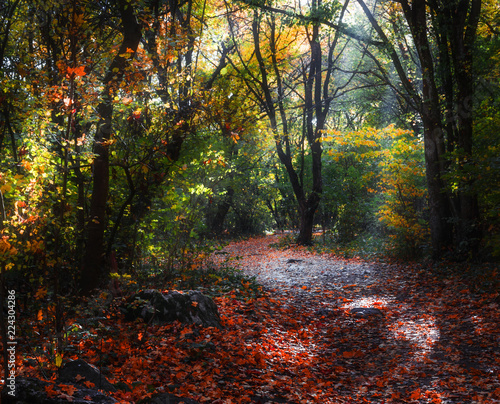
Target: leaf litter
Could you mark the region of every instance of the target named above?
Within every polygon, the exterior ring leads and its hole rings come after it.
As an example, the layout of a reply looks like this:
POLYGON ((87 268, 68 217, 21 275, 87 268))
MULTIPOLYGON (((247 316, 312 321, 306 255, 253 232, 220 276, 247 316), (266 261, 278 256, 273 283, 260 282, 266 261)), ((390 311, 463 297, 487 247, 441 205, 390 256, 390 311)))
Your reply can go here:
MULTIPOLYGON (((176 323, 160 326, 124 323, 119 317, 111 315, 99 321, 98 339, 69 338, 68 342, 78 349, 74 357, 101 364, 104 373, 110 381, 124 387, 112 395, 119 401, 135 403, 156 393, 168 392, 204 403, 436 403, 500 403, 500 339, 498 294, 473 294, 466 285, 455 279, 438 279, 420 266, 342 259, 326 254, 316 254, 301 246, 282 250, 269 247, 280 236, 268 236, 232 243, 225 248, 225 255, 236 262, 244 273, 255 278, 264 287, 261 295, 238 298, 236 290, 215 298, 224 329, 200 328, 176 323)), ((35 367, 21 366, 22 375, 38 375, 35 367)))

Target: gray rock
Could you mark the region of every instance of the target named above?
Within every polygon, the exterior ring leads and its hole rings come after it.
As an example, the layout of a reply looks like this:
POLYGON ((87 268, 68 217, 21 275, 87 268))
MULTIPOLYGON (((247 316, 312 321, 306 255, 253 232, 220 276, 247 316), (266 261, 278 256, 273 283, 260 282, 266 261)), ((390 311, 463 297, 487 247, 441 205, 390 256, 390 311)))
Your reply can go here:
POLYGON ((122 309, 125 315, 126 321, 133 321, 141 317, 145 322, 152 322, 158 324, 167 323, 175 321, 179 321, 183 323, 194 324, 204 327, 213 327, 222 328, 220 321, 220 317, 216 306, 212 299, 197 291, 190 291, 186 293, 180 293, 176 291, 172 291, 164 294, 156 290, 145 290, 131 297, 122 309))
POLYGON ((379 309, 375 308, 352 308, 350 311, 353 315, 357 317, 364 318, 374 317, 383 316, 383 312, 379 309))
POLYGON ((117 389, 100 373, 99 369, 83 360, 79 359, 66 363, 61 369, 59 375, 59 380, 65 382, 82 383, 76 379, 78 375, 84 378, 82 382, 88 381, 93 383, 96 389, 113 392, 117 389))

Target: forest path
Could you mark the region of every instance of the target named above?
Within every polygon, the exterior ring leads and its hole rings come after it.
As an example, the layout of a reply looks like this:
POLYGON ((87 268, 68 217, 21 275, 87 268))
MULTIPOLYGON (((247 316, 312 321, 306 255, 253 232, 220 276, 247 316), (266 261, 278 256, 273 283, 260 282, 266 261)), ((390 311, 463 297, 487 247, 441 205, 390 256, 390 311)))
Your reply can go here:
POLYGON ((278 234, 269 236, 256 238, 232 243, 223 250, 228 253, 238 262, 241 268, 247 275, 256 277, 257 281, 267 289, 275 289, 283 292, 295 289, 304 290, 303 286, 309 289, 340 289, 345 286, 354 284, 360 287, 365 287, 374 284, 382 275, 380 269, 384 266, 383 264, 354 259, 342 259, 325 253, 319 254, 310 251, 305 248, 292 246, 286 249, 272 247, 273 244, 277 244, 284 235, 278 234))
MULTIPOLYGON (((436 279, 421 266, 408 264, 402 265, 363 261, 359 259, 340 259, 327 254, 316 254, 302 247, 279 249, 269 246, 279 241, 281 234, 231 243, 223 250, 233 258, 247 275, 253 276, 264 287, 273 303, 266 313, 247 314, 248 320, 260 319, 266 328, 260 343, 268 363, 279 369, 277 385, 300 386, 305 402, 340 403, 500 403, 500 353, 499 306, 491 297, 474 295, 456 279, 436 279)), ((279 401, 275 397, 288 397, 284 392, 266 386, 258 392, 262 399, 256 402, 294 402, 286 399, 279 401), (276 399, 268 401, 269 395, 276 399)))

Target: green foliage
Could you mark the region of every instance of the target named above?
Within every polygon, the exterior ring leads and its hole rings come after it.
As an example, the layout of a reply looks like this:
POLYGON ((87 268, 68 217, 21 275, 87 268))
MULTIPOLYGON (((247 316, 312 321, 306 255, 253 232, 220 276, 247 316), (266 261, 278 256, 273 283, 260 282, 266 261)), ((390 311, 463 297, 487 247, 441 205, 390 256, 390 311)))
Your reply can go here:
POLYGON ((324 22, 322 21, 330 22, 335 20, 337 14, 341 7, 341 3, 336 0, 327 0, 320 3, 318 7, 311 7, 307 16, 310 20, 315 22, 318 21, 324 22))
POLYGON ((212 297, 232 294, 239 299, 248 299, 257 297, 262 294, 262 287, 256 282, 255 278, 244 275, 240 269, 236 269, 232 258, 228 259, 219 247, 213 247, 204 254, 200 254, 191 262, 191 266, 185 264, 179 265, 175 268, 166 268, 165 262, 159 261, 146 267, 139 275, 141 284, 157 288, 160 283, 163 289, 172 290, 182 290, 193 289, 198 290, 212 297))
POLYGON ((422 249, 428 240, 429 232, 426 217, 426 202, 425 170, 422 140, 411 133, 406 131, 391 130, 387 133, 390 137, 391 142, 388 148, 384 150, 383 157, 379 164, 381 168, 381 181, 379 185, 384 196, 382 204, 378 211, 379 220, 387 227, 391 241, 390 249, 396 256, 411 258, 422 256, 422 249))
POLYGON ((375 190, 379 175, 378 163, 383 140, 382 131, 367 128, 362 130, 353 132, 329 132, 324 135, 323 140, 327 156, 324 166, 325 188, 321 215, 322 227, 331 229, 340 243, 347 243, 355 239, 366 230, 375 226, 374 213, 377 201, 375 190))
POLYGON ((321 216, 323 229, 329 229, 332 234, 327 237, 331 240, 326 243, 326 234, 322 241, 330 246, 335 239, 341 254, 346 255, 375 253, 385 246, 392 255, 414 257, 420 254, 428 236, 425 213, 426 195, 422 142, 411 133, 390 126, 384 129, 365 128, 355 132, 329 132, 324 135, 323 140, 329 158, 325 163, 325 190, 321 216), (388 243, 374 243, 373 237, 380 237, 384 235, 388 236, 388 243), (364 244, 373 246, 364 251, 364 244))

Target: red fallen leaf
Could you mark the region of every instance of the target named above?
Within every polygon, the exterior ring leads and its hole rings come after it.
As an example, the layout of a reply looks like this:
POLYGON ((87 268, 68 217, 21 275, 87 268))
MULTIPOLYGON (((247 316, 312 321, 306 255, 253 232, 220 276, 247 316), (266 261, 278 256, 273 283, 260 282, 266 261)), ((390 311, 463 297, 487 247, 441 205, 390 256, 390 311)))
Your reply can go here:
POLYGON ((255 361, 258 366, 264 367, 266 363, 265 362, 264 357, 260 352, 256 352, 254 356, 255 361))
POLYGON ((415 400, 417 400, 421 398, 421 391, 419 387, 418 389, 414 390, 410 396, 410 399, 415 400))
POLYGON ((84 383, 86 387, 90 388, 94 388, 95 386, 95 384, 93 382, 89 381, 85 381, 84 383))
POLYGON ((347 351, 343 352, 343 357, 347 359, 363 356, 362 352, 358 350, 355 350, 351 351, 347 351))
POLYGON ((61 392, 54 390, 54 385, 51 384, 44 387, 45 391, 46 392, 48 397, 51 398, 55 397, 61 392))
POLYGON ((63 392, 70 396, 73 396, 76 391, 78 390, 75 386, 71 385, 61 385, 59 386, 63 392))

